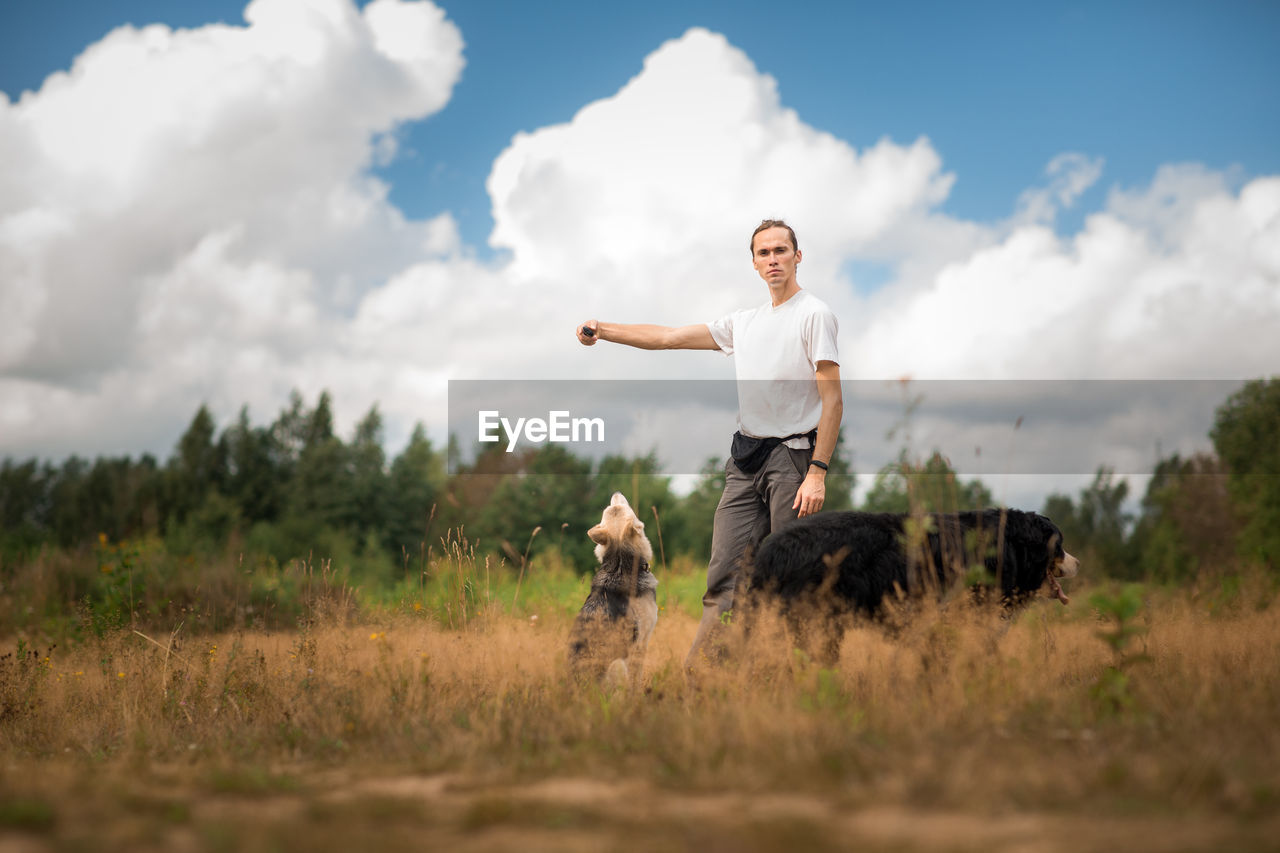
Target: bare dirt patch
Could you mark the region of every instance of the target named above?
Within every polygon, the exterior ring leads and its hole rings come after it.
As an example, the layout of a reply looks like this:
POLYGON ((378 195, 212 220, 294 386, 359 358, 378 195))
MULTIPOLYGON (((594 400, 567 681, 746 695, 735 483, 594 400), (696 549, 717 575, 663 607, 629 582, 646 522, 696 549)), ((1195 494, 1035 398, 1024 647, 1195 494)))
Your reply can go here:
POLYGON ((1275 850, 1280 833, 1280 817, 1244 820, 1212 815, 1094 816, 1046 811, 993 811, 980 813, 879 803, 852 803, 847 797, 771 792, 685 792, 660 789, 641 781, 612 781, 575 777, 551 778, 524 785, 498 784, 456 774, 367 775, 339 780, 346 774, 321 771, 300 778, 301 791, 258 794, 193 792, 122 780, 104 788, 82 789, 83 779, 71 785, 51 825, 6 829, 0 836, 0 851, 33 851, 88 847, 107 850, 444 849, 463 851, 554 851, 647 850, 750 851, 790 850, 1001 851, 1016 853, 1111 851, 1275 850))

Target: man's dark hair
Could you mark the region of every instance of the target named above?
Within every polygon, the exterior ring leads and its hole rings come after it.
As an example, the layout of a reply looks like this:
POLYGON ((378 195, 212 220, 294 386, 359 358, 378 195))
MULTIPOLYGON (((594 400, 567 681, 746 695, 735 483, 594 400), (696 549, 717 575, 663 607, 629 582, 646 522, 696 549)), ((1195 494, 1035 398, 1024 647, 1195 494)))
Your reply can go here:
POLYGON ((790 236, 790 240, 793 247, 793 252, 798 252, 798 244, 794 230, 784 221, 779 219, 765 219, 756 228, 751 235, 750 248, 750 252, 754 257, 754 239, 756 235, 765 230, 772 228, 778 227, 786 229, 790 236))

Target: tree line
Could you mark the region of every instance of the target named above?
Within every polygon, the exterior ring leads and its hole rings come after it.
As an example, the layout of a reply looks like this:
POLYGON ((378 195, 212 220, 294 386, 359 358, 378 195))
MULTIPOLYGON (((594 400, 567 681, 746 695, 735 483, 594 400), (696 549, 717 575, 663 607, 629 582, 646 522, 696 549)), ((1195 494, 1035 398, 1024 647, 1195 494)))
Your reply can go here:
MULTIPOLYGON (((723 459, 708 459, 692 492, 677 496, 654 455, 582 460, 555 444, 508 454, 498 444, 478 448, 473 461, 464 464, 455 438, 443 450, 434 446, 419 423, 401 453, 389 460, 383 446, 383 419, 374 405, 345 440, 335 433, 330 394, 322 393, 312 407, 296 391, 273 422, 252 424, 247 407, 220 433, 211 412, 202 404, 164 463, 150 455, 50 461, 5 459, 0 466, 0 555, 14 557, 52 546, 73 549, 98 541, 157 536, 171 552, 185 553, 239 551, 279 560, 335 555, 393 566, 419 562, 451 536, 515 563, 554 547, 583 572, 593 564, 587 532, 615 489, 631 497, 661 555, 707 559, 713 513, 724 483, 723 459)), ((1275 569, 1280 555, 1280 379, 1250 381, 1217 409, 1211 432, 1214 453, 1162 459, 1136 513, 1129 511, 1129 484, 1104 467, 1079 495, 1052 494, 1040 510, 1060 525, 1072 551, 1103 573, 1116 577, 1180 580, 1247 561, 1275 569)), ((992 494, 979 480, 961 481, 942 455, 914 461, 905 453, 876 475, 859 508, 876 511, 951 510, 992 505, 992 494)), ((840 441, 827 479, 827 510, 852 508, 854 481, 840 441)))
MULTIPOLYGON (((173 553, 209 553, 231 548, 284 562, 296 558, 340 556, 390 566, 420 563, 428 550, 456 540, 517 562, 554 546, 583 570, 591 564, 593 546, 586 535, 615 490, 625 491, 642 513, 656 548, 705 559, 709 550, 711 519, 723 485, 723 462, 708 462, 694 491, 677 496, 654 455, 583 460, 555 445, 506 453, 501 442, 478 446, 473 461, 463 463, 456 439, 438 449, 418 423, 401 453, 389 459, 383 447, 383 420, 375 405, 361 418, 347 440, 335 433, 331 396, 324 391, 312 407, 295 391, 286 406, 269 425, 253 425, 246 406, 233 424, 219 432, 213 414, 202 404, 164 463, 151 455, 68 459, 61 463, 5 460, 0 466, 0 554, 16 556, 44 547, 78 548, 96 542, 159 536, 173 553)), ((829 478, 832 506, 849 508, 854 480, 843 458, 835 460, 829 478)))

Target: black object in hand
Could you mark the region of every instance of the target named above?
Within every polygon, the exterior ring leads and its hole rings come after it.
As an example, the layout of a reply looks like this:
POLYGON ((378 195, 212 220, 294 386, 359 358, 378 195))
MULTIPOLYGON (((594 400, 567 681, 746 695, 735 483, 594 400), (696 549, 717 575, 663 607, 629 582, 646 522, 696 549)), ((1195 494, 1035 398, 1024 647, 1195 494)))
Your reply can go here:
POLYGON ((596 333, 594 329, 584 326, 582 330, 582 334, 587 337, 594 337, 596 333))

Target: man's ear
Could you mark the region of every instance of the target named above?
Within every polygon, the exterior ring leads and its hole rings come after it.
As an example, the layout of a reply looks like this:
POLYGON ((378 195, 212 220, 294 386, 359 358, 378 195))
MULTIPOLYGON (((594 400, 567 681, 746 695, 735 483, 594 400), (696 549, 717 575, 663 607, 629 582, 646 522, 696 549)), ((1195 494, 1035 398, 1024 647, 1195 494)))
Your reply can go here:
POLYGON ((800 263, 802 259, 802 253, 800 250, 796 250, 795 255, 795 260, 796 264, 800 263))

